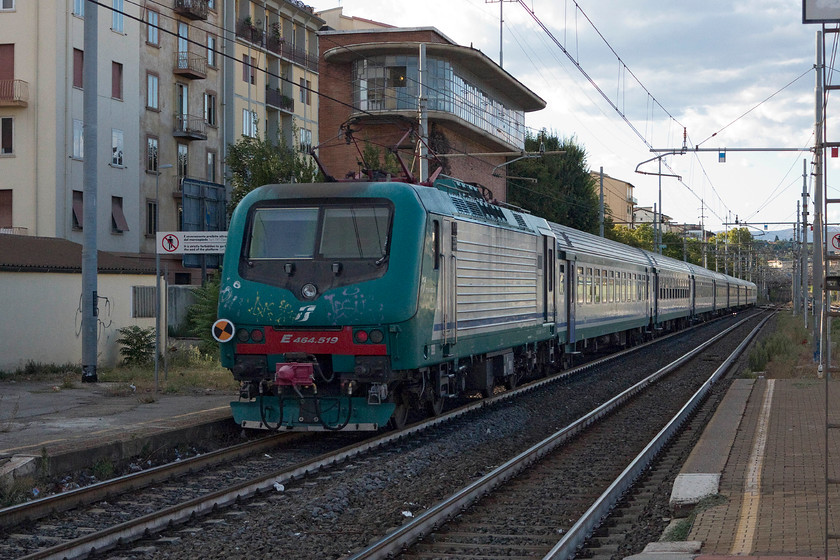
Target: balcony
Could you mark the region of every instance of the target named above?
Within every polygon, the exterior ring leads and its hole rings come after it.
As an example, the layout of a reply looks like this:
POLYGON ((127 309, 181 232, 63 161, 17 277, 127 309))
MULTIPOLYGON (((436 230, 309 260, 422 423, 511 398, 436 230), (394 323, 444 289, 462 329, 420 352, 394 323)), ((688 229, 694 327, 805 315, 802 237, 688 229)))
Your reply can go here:
POLYGON ((290 113, 294 113, 294 98, 283 94, 280 89, 266 87, 266 104, 276 108, 290 113))
POLYGON ((173 8, 176 14, 194 20, 207 20, 208 16, 208 4, 207 0, 175 0, 173 8))
POLYGON ((175 128, 173 132, 174 137, 190 140, 207 140, 206 125, 203 116, 197 116, 193 115, 176 113, 174 116, 175 124, 175 128))
POLYGON ((205 57, 184 51, 180 51, 176 53, 173 72, 177 75, 190 79, 205 79, 207 75, 207 59, 205 57))
POLYGON ((236 35, 237 37, 262 47, 265 38, 265 34, 263 30, 252 23, 250 17, 237 21, 236 28, 236 35))
POLYGON ((0 80, 0 107, 16 106, 25 108, 28 104, 28 82, 21 80, 0 80))

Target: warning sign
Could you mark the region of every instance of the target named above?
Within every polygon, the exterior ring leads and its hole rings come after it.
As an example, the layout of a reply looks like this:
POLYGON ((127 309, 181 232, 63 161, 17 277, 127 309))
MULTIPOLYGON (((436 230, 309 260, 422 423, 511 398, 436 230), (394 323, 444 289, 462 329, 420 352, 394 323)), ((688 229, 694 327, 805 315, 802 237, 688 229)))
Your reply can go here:
POLYGON ((830 250, 835 253, 839 251, 840 249, 840 234, 835 234, 831 239, 831 246, 830 250))
POLYGON ((227 342, 233 337, 235 330, 233 323, 226 319, 219 319, 212 325, 212 335, 214 339, 221 343, 227 342))
POLYGON ((224 231, 190 232, 181 231, 177 232, 157 232, 157 254, 217 254, 224 253, 228 233, 224 231))

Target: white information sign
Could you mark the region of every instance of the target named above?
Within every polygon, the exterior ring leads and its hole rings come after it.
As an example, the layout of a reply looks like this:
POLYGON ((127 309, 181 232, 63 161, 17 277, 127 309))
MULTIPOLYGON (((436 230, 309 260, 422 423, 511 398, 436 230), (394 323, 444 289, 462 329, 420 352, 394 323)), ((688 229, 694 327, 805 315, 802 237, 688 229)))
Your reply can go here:
POLYGON ((194 231, 178 231, 174 232, 157 232, 157 254, 215 254, 224 253, 227 237, 227 231, 208 231, 204 232, 194 231))

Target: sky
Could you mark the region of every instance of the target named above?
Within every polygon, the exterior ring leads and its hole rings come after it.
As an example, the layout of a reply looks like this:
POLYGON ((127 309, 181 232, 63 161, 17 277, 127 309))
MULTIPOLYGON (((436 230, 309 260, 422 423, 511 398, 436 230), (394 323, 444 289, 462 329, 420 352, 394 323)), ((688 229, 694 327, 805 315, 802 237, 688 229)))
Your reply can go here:
MULTIPOLYGON (((737 217, 760 237, 766 223, 769 231, 792 227, 773 222, 794 222, 803 186, 803 161, 807 161, 807 187, 812 193, 811 154, 807 151, 776 151, 809 149, 814 142, 816 34, 820 25, 802 23, 802 3, 797 0, 705 0, 701 2, 641 0, 513 0, 502 5, 503 68, 548 103, 544 110, 526 114, 526 126, 533 131, 545 129, 563 138, 572 138, 585 149, 589 168, 633 184, 639 206, 658 204, 660 177, 637 173, 637 169, 657 174, 657 161, 639 165, 667 150, 682 148, 684 128, 689 154, 663 157, 663 172, 680 176, 661 178, 662 211, 679 223, 699 223, 703 214, 706 229, 720 231, 737 217), (760 151, 727 151, 724 163, 719 162, 719 151, 736 148, 760 151)), ((475 47, 498 63, 500 54, 500 3, 481 0, 425 0, 417 3, 387 0, 309 0, 317 11, 341 6, 345 15, 366 18, 402 27, 434 27, 458 44, 475 47)), ((840 198, 840 160, 828 159, 827 197, 840 198)), ((831 119, 833 97, 828 99, 828 142, 839 118, 831 119)), ((840 222, 840 204, 829 205, 828 222, 840 222)), ((830 65, 832 41, 825 46, 830 65)))

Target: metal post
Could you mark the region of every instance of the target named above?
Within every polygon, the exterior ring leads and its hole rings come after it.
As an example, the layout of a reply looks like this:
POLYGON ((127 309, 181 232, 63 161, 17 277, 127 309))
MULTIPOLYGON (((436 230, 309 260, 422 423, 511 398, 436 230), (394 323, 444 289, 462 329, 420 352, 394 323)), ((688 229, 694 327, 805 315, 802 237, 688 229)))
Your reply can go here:
MULTIPOLYGON (((428 129, 427 100, 425 92, 426 54, 426 47, 425 43, 421 43, 419 47, 418 74, 418 106, 420 131, 419 154, 419 175, 420 183, 428 179, 428 146, 429 136, 428 129)), ((502 0, 499 5, 503 4, 502 0)))
POLYGON ((662 244, 663 240, 662 229, 662 194, 661 196, 662 188, 662 174, 661 170, 662 162, 662 158, 657 159, 659 163, 658 186, 658 200, 659 216, 657 232, 657 253, 662 254, 662 244))
POLYGON ((602 238, 605 236, 605 230, 604 232, 605 224, 605 216, 604 193, 604 178, 603 165, 600 168, 600 192, 599 215, 599 233, 602 238))
POLYGON ((802 203, 802 232, 800 236, 800 301, 802 305, 805 328, 807 329, 809 325, 808 316, 808 298, 807 289, 809 277, 808 257, 807 248, 808 231, 807 172, 807 160, 803 159, 803 180, 802 203))
POLYGON ((82 382, 98 382, 97 369, 98 284, 97 231, 97 194, 98 110, 97 81, 98 55, 98 5, 92 1, 87 1, 85 8, 84 31, 84 45, 85 61, 83 72, 83 133, 86 146, 83 168, 84 177, 83 202, 82 298, 82 382))
POLYGON ((823 104, 823 39, 821 30, 817 35, 817 55, 816 76, 815 151, 814 205, 813 236, 813 257, 814 261, 813 282, 813 289, 815 328, 815 355, 818 359, 820 366, 824 366, 822 359, 824 338, 823 295, 823 204, 823 115, 824 111, 823 104))
MULTIPOLYGON (((155 246, 156 280, 155 317, 156 321, 155 334, 154 380, 155 382, 155 394, 159 389, 159 368, 160 346, 160 319, 161 311, 160 307, 161 297, 160 254, 158 248, 156 239, 155 246)), ((155 201, 155 240, 159 229, 159 180, 162 170, 172 168, 173 164, 166 164, 162 165, 158 165, 156 172, 155 201)))

